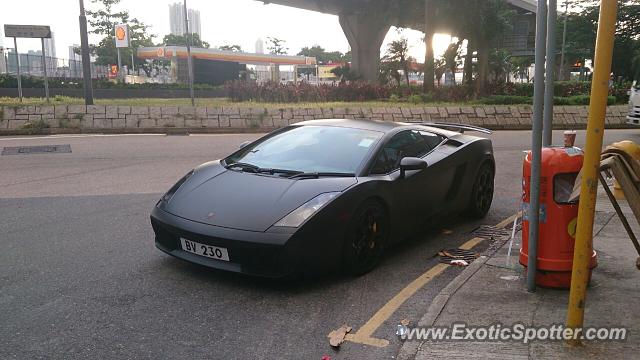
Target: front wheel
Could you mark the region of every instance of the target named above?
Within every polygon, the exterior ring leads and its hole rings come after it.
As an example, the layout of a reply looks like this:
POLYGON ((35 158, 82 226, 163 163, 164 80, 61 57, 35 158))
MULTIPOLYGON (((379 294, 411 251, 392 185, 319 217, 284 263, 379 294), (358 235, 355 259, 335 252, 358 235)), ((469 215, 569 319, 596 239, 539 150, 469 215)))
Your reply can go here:
POLYGON ((494 180, 495 174, 491 165, 487 163, 484 163, 478 172, 473 188, 469 206, 468 213, 471 217, 479 219, 485 217, 491 206, 494 193, 494 180))
POLYGON ((362 275, 372 270, 381 260, 387 240, 389 232, 389 221, 385 208, 378 202, 374 200, 368 200, 359 207, 349 224, 344 244, 344 266, 346 271, 352 275, 362 275))

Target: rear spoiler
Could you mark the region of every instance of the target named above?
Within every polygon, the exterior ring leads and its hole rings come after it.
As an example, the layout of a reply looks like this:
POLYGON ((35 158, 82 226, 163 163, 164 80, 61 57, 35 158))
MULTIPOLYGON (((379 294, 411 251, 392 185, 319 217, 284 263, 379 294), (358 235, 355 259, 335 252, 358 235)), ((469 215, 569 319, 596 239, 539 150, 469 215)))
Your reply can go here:
POLYGON ((463 133, 466 131, 473 131, 491 135, 492 131, 488 129, 472 125, 461 124, 445 123, 421 123, 421 125, 427 126, 449 130, 457 131, 463 133))

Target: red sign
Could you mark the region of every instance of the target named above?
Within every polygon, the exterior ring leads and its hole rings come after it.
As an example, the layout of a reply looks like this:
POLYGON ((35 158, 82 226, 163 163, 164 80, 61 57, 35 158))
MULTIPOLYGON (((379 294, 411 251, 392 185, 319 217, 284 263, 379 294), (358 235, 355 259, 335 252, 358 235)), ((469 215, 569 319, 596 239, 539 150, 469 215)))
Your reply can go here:
POLYGON ((116 65, 110 65, 108 76, 110 78, 117 78, 118 72, 118 66, 116 65))

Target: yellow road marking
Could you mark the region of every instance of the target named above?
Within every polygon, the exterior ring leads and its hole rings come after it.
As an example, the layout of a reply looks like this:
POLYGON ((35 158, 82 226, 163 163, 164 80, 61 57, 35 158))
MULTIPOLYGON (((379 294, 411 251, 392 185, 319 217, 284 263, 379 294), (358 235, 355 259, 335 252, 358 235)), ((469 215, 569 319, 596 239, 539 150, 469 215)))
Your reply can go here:
POLYGON ((390 300, 366 323, 354 334, 344 339, 352 342, 380 347, 386 347, 390 341, 383 339, 377 339, 372 337, 373 333, 409 298, 422 287, 428 283, 435 277, 445 271, 450 265, 439 263, 413 281, 403 289, 390 300))
POLYGON ((515 218, 518 218, 522 216, 522 211, 518 211, 517 213, 505 219, 499 223, 494 227, 499 228, 504 228, 510 225, 514 222, 515 218))
MULTIPOLYGON (((355 333, 346 335, 345 340, 350 342, 378 347, 385 347, 389 345, 389 341, 385 339, 380 339, 372 337, 376 330, 401 306, 413 295, 437 276, 451 266, 447 264, 439 263, 414 280, 392 298, 381 308, 355 333)), ((476 237, 462 244, 459 248, 469 250, 481 243, 484 239, 476 237)), ((504 228, 513 222, 515 218, 520 216, 522 212, 519 212, 497 224, 495 228, 504 228)))

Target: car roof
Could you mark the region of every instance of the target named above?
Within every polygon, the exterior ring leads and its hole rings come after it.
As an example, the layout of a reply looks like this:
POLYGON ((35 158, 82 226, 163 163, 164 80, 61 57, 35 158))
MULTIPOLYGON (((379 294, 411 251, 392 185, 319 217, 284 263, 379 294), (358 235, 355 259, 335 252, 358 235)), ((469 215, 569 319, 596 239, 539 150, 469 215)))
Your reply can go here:
POLYGON ((343 127, 375 131, 386 133, 394 132, 397 130, 401 130, 404 128, 412 128, 416 126, 420 126, 431 132, 448 135, 449 136, 456 133, 437 128, 430 127, 426 125, 422 125, 419 123, 409 123, 385 121, 360 119, 322 119, 320 120, 312 120, 295 123, 294 126, 326 126, 343 127))

